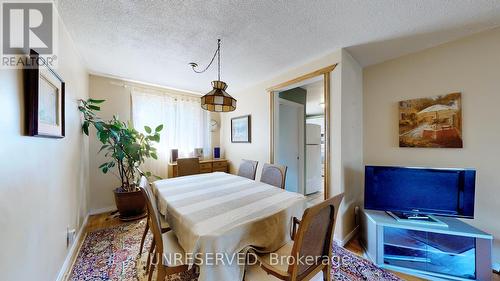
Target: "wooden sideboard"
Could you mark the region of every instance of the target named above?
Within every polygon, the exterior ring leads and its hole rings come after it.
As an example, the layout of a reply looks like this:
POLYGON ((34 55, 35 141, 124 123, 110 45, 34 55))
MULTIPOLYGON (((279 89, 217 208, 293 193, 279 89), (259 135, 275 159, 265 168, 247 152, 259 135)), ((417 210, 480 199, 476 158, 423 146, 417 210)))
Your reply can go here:
MULTIPOLYGON (((200 173, 209 173, 218 171, 223 172, 228 172, 228 161, 225 159, 209 159, 207 160, 200 160, 200 173)), ((174 162, 168 164, 168 177, 170 178, 177 177, 178 175, 178 171, 177 164, 178 163, 174 162)))

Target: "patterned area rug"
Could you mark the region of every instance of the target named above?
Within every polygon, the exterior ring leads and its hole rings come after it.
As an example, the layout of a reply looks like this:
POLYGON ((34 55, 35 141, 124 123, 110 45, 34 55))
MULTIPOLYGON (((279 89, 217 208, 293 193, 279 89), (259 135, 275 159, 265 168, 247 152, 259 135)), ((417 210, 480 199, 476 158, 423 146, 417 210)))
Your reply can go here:
POLYGON ((391 273, 378 267, 371 262, 358 256, 343 248, 335 244, 333 245, 332 271, 331 269, 332 276, 332 280, 350 281, 353 280, 367 280, 374 281, 379 280, 396 281, 403 280, 391 273))
MULTIPOLYGON (((110 280, 120 280, 125 281, 134 280, 147 280, 143 268, 146 253, 138 257, 140 242, 145 226, 145 220, 141 220, 114 227, 107 228, 88 233, 82 245, 68 280, 74 281, 93 280, 91 281, 110 280)), ((379 268, 369 261, 362 258, 350 252, 339 246, 334 245, 334 256, 332 266, 332 280, 350 281, 367 280, 375 280, 400 281, 398 277, 391 273, 379 268)), ((189 281, 196 280, 195 271, 173 275, 167 278, 168 281, 189 281)), ((150 245, 151 241, 151 235, 148 235, 145 245, 150 245)))
MULTIPOLYGON (((141 240, 145 225, 145 220, 142 220, 113 227, 103 229, 88 233, 80 249, 72 270, 69 280, 74 281, 93 280, 137 280, 136 261, 136 257, 138 254, 141 240)), ((148 246, 151 242, 151 235, 148 235, 147 240, 148 246)))

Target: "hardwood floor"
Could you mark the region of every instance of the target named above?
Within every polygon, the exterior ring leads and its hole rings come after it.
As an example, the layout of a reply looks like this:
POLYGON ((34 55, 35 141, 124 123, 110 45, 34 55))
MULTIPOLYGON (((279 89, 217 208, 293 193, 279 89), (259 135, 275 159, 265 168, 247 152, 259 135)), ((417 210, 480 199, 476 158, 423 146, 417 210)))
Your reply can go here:
MULTIPOLYGON (((123 222, 119 220, 117 214, 113 212, 106 213, 90 216, 88 220, 87 224, 85 228, 85 233, 94 231, 98 229, 110 227, 122 224, 123 222)), ((359 241, 358 237, 354 237, 351 241, 348 242, 345 248, 354 253, 360 256, 364 256, 364 250, 359 241)), ((405 280, 412 281, 419 281, 426 280, 398 272, 390 271, 399 277, 405 280)), ((500 275, 494 274, 492 281, 500 281, 500 275)), ((311 202, 312 201, 318 198, 312 198, 311 202)), ((80 243, 84 241, 79 241, 80 243)))
POLYGON ((98 229, 110 227, 119 225, 125 223, 118 219, 118 214, 115 210, 115 212, 108 212, 100 214, 90 216, 88 220, 87 224, 85 228, 85 233, 91 232, 96 230, 98 229))

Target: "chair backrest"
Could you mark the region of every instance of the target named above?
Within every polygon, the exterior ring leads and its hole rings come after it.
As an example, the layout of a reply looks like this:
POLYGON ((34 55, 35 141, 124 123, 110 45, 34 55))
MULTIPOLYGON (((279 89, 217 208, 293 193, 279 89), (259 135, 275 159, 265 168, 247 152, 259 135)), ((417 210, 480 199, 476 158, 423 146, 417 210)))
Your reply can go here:
POLYGON ((287 167, 286 166, 271 164, 265 163, 263 169, 262 169, 260 181, 274 186, 280 188, 284 189, 285 187, 285 183, 287 167))
POLYGON ((184 176, 198 174, 200 173, 200 169, 199 158, 178 158, 177 161, 178 176, 184 176))
POLYGON ((242 159, 242 161, 239 167, 238 174, 238 176, 245 177, 250 179, 255 180, 256 173, 258 164, 258 161, 255 161, 242 159))
POLYGON ((148 217, 151 230, 152 231, 157 253, 161 256, 163 255, 163 241, 161 233, 161 224, 159 215, 153 193, 145 177, 141 177, 141 179, 139 187, 143 195, 146 199, 146 203, 148 211, 148 217))
MULTIPOLYGON (((140 183, 140 187, 143 187, 149 196, 146 200, 149 200, 150 197, 152 207, 159 222, 160 222, 160 215, 159 210, 157 206, 157 201, 153 191, 150 184, 145 176, 141 176, 140 183)), ((149 214, 149 210, 148 208, 148 212, 149 214)))
POLYGON ((332 251, 333 236, 337 212, 340 204, 344 195, 343 193, 320 203, 305 210, 296 235, 295 237, 291 255, 303 263, 291 263, 288 268, 288 272, 292 278, 290 280, 302 280, 310 273, 314 271, 317 267, 323 266, 323 262, 328 259, 331 261, 332 251), (308 257, 317 257, 314 262, 308 263, 303 262, 308 260, 308 257))

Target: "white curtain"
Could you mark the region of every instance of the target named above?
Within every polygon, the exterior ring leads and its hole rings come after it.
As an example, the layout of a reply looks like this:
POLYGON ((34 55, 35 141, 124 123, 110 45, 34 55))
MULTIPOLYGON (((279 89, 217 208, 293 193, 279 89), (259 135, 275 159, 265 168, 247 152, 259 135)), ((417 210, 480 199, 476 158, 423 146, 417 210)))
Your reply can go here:
POLYGON ((195 148, 203 148, 204 156, 209 156, 211 152, 209 121, 209 113, 201 108, 200 102, 200 98, 188 96, 171 95, 167 93, 156 93, 133 89, 132 92, 132 120, 135 128, 139 131, 144 132, 144 126, 150 126, 153 130, 159 125, 163 123, 164 127, 161 133, 160 143, 154 145, 158 151, 158 160, 150 159, 144 164, 143 169, 163 178, 167 178, 167 166, 170 159, 170 153, 171 149, 179 149, 179 157, 189 157, 193 155, 195 148))

